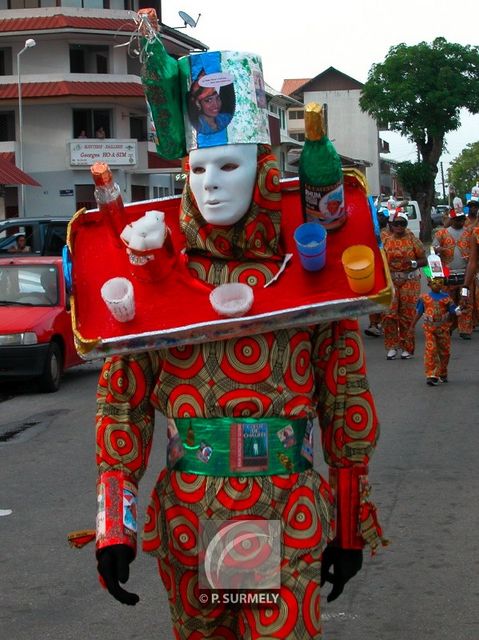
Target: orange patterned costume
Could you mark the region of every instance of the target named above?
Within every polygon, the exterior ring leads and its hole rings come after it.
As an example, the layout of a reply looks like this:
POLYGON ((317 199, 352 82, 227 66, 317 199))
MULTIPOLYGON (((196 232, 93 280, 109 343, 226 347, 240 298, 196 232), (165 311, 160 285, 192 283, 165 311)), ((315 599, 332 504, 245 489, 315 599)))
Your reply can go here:
POLYGON ((383 325, 385 344, 386 350, 398 348, 413 354, 415 347, 415 341, 414 334, 408 330, 414 317, 416 302, 420 292, 420 273, 416 270, 410 271, 410 262, 424 257, 424 249, 421 243, 410 230, 406 230, 405 235, 399 238, 390 233, 384 236, 383 242, 395 289, 393 302, 389 311, 384 314, 383 325))
MULTIPOLYGON (((472 322, 473 326, 477 326, 479 323, 479 299, 478 286, 477 273, 471 282, 470 286, 469 301, 472 306, 472 322)), ((473 226, 472 222, 468 227, 470 230, 471 235, 470 237, 475 239, 475 241, 479 246, 479 223, 475 223, 473 226)))
MULTIPOLYGON (((465 224, 464 231, 456 243, 449 230, 449 227, 440 229, 436 232, 433 244, 442 248, 441 257, 441 261, 446 265, 450 265, 453 259, 456 245, 463 259, 467 261, 469 257, 471 236, 473 227, 470 225, 466 228, 465 224)), ((471 291, 471 300, 462 301, 463 308, 461 314, 458 319, 458 331, 462 334, 471 334, 473 329, 473 303, 470 301, 475 299, 474 295, 475 291, 471 291)), ((454 284, 446 285, 444 289, 452 299, 457 307, 461 301, 460 291, 464 281, 463 278, 460 284, 454 284)))
MULTIPOLYGON (((263 638, 302 640, 321 637, 319 588, 322 551, 334 536, 344 548, 361 548, 366 540, 373 550, 382 540, 373 505, 366 498, 366 485, 360 497, 358 477, 366 478, 368 462, 378 439, 378 421, 366 377, 363 349, 356 321, 346 320, 322 325, 272 331, 262 334, 107 359, 100 377, 97 400, 97 458, 100 493, 108 517, 99 516, 98 549, 121 543, 136 549, 135 527, 108 515, 108 506, 119 500, 118 494, 134 495, 147 466, 153 434, 155 409, 172 422, 180 418, 234 419, 313 418, 319 415, 324 455, 337 484, 338 522, 334 518, 332 489, 314 469, 290 473, 286 464, 282 474, 236 477, 209 476, 206 462, 204 473, 190 473, 169 467, 161 472, 152 493, 144 529, 143 549, 158 558, 160 574, 168 593, 175 637, 189 640, 263 638), (219 520, 248 519, 280 519, 282 523, 281 605, 265 608, 204 605, 198 599, 198 530, 200 517, 219 520), (356 502, 340 488, 346 482, 356 502)), ((277 272, 282 256, 280 245, 279 184, 277 166, 267 147, 259 146, 257 189, 240 234, 236 227, 212 227, 201 218, 188 184, 183 195, 181 221, 186 237, 190 269, 199 278, 213 284, 240 281, 259 287, 277 272)), ((187 437, 193 442, 199 438, 192 428, 187 437)))
POLYGON ((417 303, 417 311, 424 319, 423 327, 425 336, 424 369, 426 378, 436 378, 447 380, 451 338, 450 331, 450 314, 454 313, 455 305, 450 296, 443 292, 436 293, 430 292, 421 295, 417 303))

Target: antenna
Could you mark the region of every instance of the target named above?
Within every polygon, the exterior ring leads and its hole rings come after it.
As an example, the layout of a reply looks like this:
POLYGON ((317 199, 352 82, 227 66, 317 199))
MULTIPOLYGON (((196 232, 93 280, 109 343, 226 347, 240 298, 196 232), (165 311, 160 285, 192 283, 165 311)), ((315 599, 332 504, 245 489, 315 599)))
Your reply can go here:
POLYGON ((172 28, 176 29, 180 29, 185 28, 188 26, 194 28, 196 27, 198 22, 201 15, 201 14, 202 13, 198 14, 198 19, 197 17, 196 21, 187 13, 183 11, 179 11, 178 13, 181 19, 183 20, 184 24, 183 26, 175 27, 172 28))

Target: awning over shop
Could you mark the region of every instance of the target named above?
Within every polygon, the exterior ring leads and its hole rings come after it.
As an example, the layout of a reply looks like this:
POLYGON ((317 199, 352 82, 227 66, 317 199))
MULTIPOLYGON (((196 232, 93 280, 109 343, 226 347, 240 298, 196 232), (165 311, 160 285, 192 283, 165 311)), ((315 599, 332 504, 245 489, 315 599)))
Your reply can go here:
POLYGON ((33 186, 42 186, 36 180, 21 170, 13 163, 3 157, 0 157, 0 184, 5 185, 21 185, 21 184, 33 186))

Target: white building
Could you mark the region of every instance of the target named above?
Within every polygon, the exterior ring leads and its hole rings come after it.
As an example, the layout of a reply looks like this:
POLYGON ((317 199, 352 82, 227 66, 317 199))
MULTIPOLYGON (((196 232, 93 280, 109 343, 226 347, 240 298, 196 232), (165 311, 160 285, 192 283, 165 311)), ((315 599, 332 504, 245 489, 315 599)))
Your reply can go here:
MULTIPOLYGON (((103 159, 109 163, 126 202, 143 200, 181 192, 184 180, 180 161, 164 161, 157 156, 154 143, 148 140, 147 109, 140 77, 139 56, 129 55, 139 44, 133 37, 130 46, 126 46, 135 31, 134 15, 141 6, 154 7, 161 23, 161 0, 52 0, 0 0, 0 158, 11 161, 39 183, 40 187, 6 186, 0 195, 4 196, 5 210, 0 210, 0 216, 69 216, 82 206, 95 207, 94 190, 89 167, 96 160, 103 159), (106 138, 96 138, 96 132, 102 126, 106 138), (35 45, 28 48, 26 41, 34 39, 35 45)), ((280 163, 282 176, 295 175, 296 169, 288 165, 288 149, 302 145, 288 136, 286 110, 291 106, 301 106, 296 100, 267 87, 267 94, 273 149, 280 163)), ((190 26, 180 30, 162 25, 161 36, 167 51, 176 58, 209 47, 190 36, 195 31, 190 26)))
MULTIPOLYGON (((26 216, 71 215, 81 206, 94 207, 93 185, 89 168, 98 153, 109 162, 126 202, 180 192, 182 187, 180 161, 163 162, 156 156, 154 143, 148 141, 147 110, 140 78, 140 61, 127 53, 136 47, 120 46, 128 42, 135 29, 133 17, 142 0, 0 0, 0 157, 12 160, 20 167, 23 154, 23 170, 40 183, 41 187, 5 187, 5 216, 10 217, 24 212, 26 216), (103 127, 106 139, 94 138, 98 127, 103 127), (19 116, 19 85, 21 90, 22 127, 19 116), (26 39, 34 39, 36 46, 26 47, 26 39), (24 209, 21 203, 22 190, 25 195, 24 209), (83 130, 88 138, 79 137, 83 130)), ((207 50, 205 45, 181 31, 164 26, 161 38, 171 56, 179 57, 193 50, 207 50)), ((161 18, 161 4, 156 0, 146 5, 156 7, 161 18)))
MULTIPOLYGON (((368 114, 360 111, 359 100, 363 84, 332 67, 330 67, 312 79, 284 80, 282 92, 298 100, 304 105, 310 102, 316 102, 325 106, 327 130, 328 136, 334 144, 337 151, 342 157, 343 163, 355 166, 365 171, 371 194, 380 193, 380 163, 379 152, 386 150, 380 146, 378 123, 368 114)), ((300 107, 289 109, 288 130, 290 136, 299 140, 304 140, 304 110, 300 107)))

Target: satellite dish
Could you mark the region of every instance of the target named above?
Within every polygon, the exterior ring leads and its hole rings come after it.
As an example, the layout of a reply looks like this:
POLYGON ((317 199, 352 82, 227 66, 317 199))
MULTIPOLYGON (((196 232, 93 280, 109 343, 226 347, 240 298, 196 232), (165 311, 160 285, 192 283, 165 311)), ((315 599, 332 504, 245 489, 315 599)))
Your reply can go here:
POLYGON ((185 28, 188 26, 194 28, 196 27, 198 22, 201 15, 200 13, 197 18, 196 21, 187 13, 183 11, 178 11, 180 18, 184 21, 184 25, 180 27, 173 27, 176 29, 185 28))

